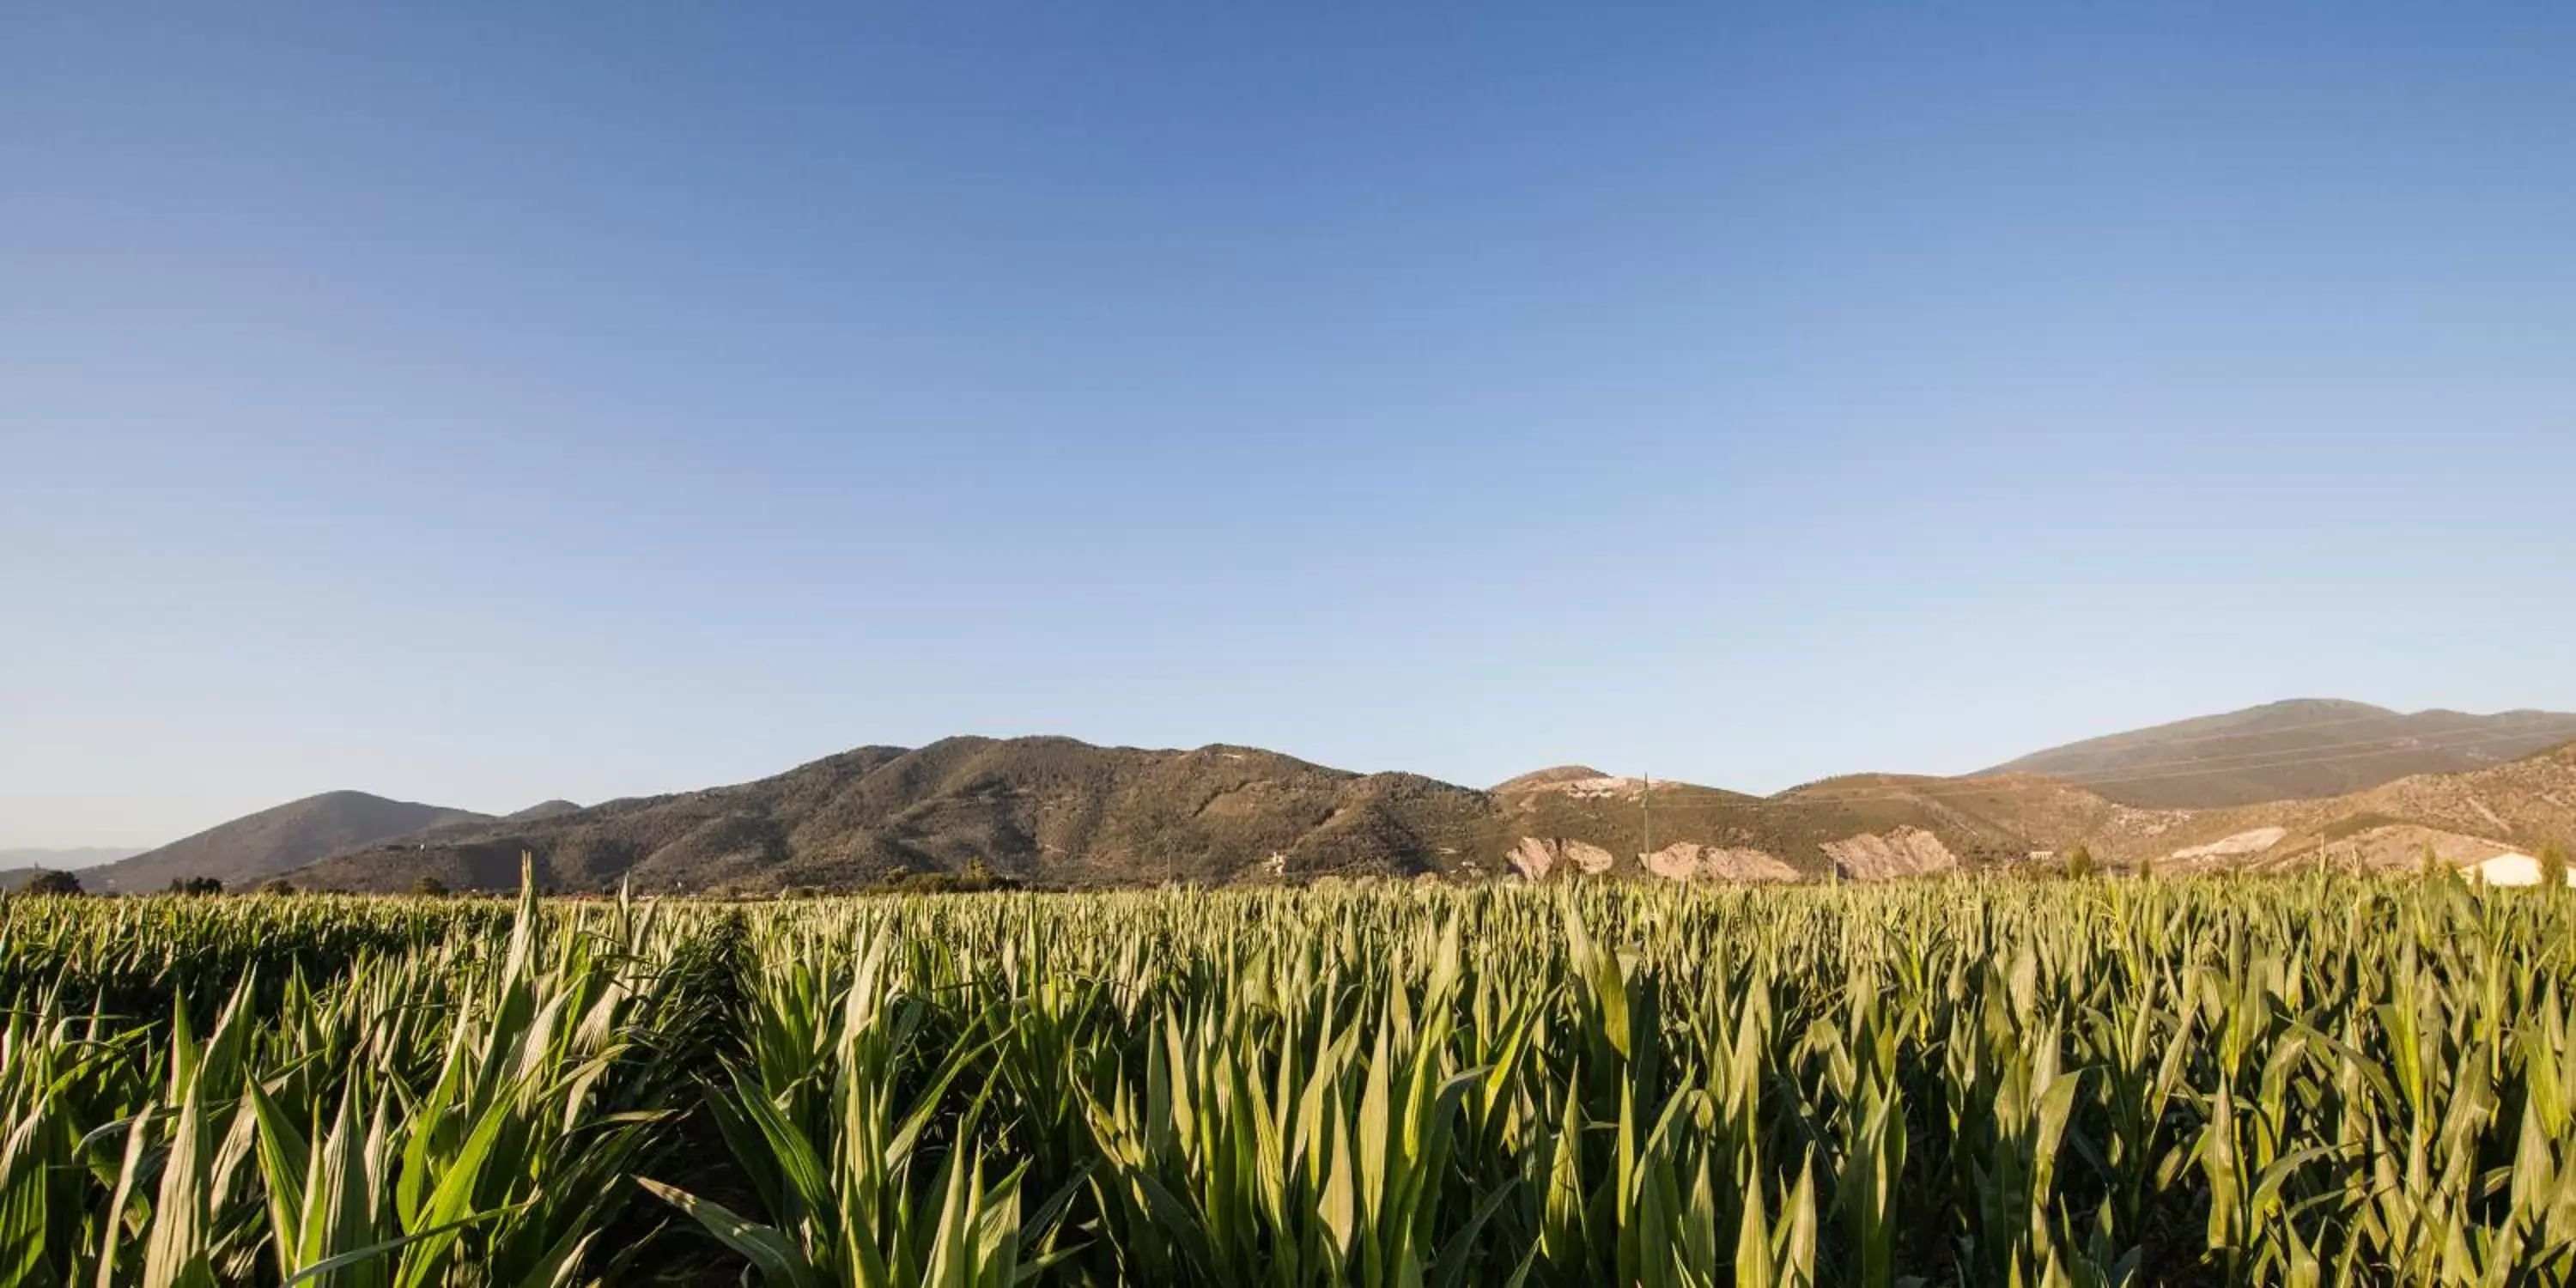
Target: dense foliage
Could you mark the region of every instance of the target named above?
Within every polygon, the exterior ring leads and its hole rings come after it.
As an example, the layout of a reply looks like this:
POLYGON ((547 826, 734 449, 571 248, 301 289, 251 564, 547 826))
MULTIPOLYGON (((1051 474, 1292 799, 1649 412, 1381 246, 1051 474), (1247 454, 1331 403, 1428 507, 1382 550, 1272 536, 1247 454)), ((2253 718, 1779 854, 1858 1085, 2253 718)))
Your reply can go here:
POLYGON ((1952 882, 1828 889, 1358 886, 1309 890, 883 897, 739 905, 326 899, 13 899, 0 914, 0 979, 12 1004, 0 1064, 0 1284, 554 1285, 587 1283, 1388 1285, 2561 1284, 2576 1272, 2576 1062, 2563 1003, 2576 970, 2576 896, 2313 876, 2276 881, 1952 882))

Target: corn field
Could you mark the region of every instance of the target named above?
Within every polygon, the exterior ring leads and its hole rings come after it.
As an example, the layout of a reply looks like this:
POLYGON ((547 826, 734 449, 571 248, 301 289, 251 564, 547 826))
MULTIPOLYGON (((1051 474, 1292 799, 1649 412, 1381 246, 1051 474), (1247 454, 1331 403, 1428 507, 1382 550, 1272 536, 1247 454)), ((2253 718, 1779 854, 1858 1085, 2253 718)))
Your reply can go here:
POLYGON ((1 909, 0 1284, 61 1288, 263 1285, 376 1288, 762 1284, 770 1288, 941 1285, 1573 1286, 2566 1284, 2576 1272, 2576 1067, 2564 1004, 2576 971, 2576 896, 2317 875, 2292 879, 2040 883, 1974 879, 1875 887, 1412 886, 863 898, 761 904, 268 898, 10 901, 1 909))

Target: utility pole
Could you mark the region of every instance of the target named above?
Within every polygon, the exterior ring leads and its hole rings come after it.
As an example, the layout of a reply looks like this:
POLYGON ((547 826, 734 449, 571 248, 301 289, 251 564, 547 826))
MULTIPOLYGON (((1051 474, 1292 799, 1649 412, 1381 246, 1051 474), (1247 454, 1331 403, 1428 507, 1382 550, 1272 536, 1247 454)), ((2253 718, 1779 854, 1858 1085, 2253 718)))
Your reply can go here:
POLYGON ((1652 778, 1650 773, 1643 775, 1643 786, 1641 792, 1641 825, 1643 852, 1640 857, 1641 867, 1645 863, 1645 858, 1655 852, 1652 843, 1651 810, 1651 800, 1652 778))

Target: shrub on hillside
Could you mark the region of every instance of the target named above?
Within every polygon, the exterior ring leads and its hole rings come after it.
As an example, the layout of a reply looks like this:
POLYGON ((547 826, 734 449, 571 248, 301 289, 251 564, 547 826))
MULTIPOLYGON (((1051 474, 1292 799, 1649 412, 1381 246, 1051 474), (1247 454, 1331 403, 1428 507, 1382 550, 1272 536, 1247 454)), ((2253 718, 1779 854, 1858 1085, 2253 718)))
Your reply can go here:
POLYGON ((2087 846, 2079 843, 2068 852, 2064 859, 2064 875, 2070 878, 2085 878, 2093 876, 2098 869, 2097 862, 2087 846))
POLYGON ((86 892, 76 875, 67 871, 46 870, 36 873, 22 888, 24 893, 39 896, 79 896, 86 892))

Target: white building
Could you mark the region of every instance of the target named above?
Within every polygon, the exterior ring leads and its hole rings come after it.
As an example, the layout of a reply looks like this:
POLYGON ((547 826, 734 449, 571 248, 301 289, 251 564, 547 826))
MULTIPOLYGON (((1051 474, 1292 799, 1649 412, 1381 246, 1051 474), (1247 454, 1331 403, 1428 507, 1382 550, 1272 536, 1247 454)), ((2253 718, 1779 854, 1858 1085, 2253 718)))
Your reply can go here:
MULTIPOLYGON (((2491 857, 2466 867, 2463 873, 2483 884, 2501 886, 2537 886, 2542 878, 2540 861, 2531 855, 2509 852, 2491 857)), ((2567 874, 2567 884, 2576 885, 2576 868, 2572 868, 2567 874)))

